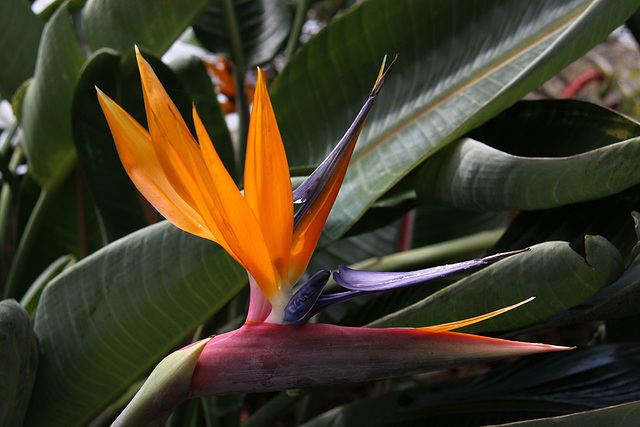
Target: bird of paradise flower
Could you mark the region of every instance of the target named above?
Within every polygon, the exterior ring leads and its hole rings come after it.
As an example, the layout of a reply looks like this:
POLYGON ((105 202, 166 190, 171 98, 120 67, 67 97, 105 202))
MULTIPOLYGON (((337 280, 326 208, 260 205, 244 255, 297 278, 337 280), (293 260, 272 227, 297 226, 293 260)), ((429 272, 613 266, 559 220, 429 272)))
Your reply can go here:
POLYGON ((250 284, 250 304, 245 324, 237 330, 203 340, 174 353, 160 363, 140 391, 117 420, 118 425, 152 424, 164 420, 178 403, 187 398, 207 395, 271 391, 334 383, 372 380, 433 370, 471 361, 560 350, 567 347, 518 342, 451 332, 455 329, 487 319, 517 307, 532 299, 483 315, 455 322, 420 328, 371 329, 307 323, 312 316, 325 307, 371 291, 381 291, 411 285, 473 267, 486 265, 522 251, 511 252, 444 266, 404 273, 364 272, 341 267, 332 276, 347 291, 326 295, 321 293, 331 274, 320 270, 294 293, 293 288, 306 269, 343 180, 359 134, 393 64, 385 71, 384 61, 368 99, 338 145, 301 186, 292 191, 287 159, 267 90, 265 73, 259 69, 248 133, 243 196, 222 164, 195 108, 193 112, 196 140, 150 66, 136 48, 149 130, 145 129, 98 88, 98 98, 112 133, 122 164, 138 189, 165 218, 184 231, 216 242, 247 270, 250 284))

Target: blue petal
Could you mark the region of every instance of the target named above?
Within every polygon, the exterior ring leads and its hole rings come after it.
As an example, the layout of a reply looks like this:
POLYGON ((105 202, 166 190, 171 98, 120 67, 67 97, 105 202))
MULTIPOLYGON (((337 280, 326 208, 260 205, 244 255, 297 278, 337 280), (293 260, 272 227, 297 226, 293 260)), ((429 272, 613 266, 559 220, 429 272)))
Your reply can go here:
POLYGON ((326 270, 321 270, 314 274, 292 297, 285 308, 284 322, 291 324, 302 324, 307 322, 310 317, 314 315, 317 311, 312 312, 317 302, 324 287, 328 281, 330 276, 330 272, 326 270))
POLYGON ((333 277, 336 282, 341 286, 347 289, 355 291, 381 291, 408 286, 434 279, 474 267, 486 265, 530 249, 528 249, 494 255, 483 258, 419 270, 407 272, 382 272, 360 271, 351 269, 341 265, 338 272, 334 272, 333 277))
POLYGON ((294 204, 302 204, 301 208, 294 214, 294 229, 298 225, 300 221, 312 205, 340 164, 344 157, 351 147, 357 141, 357 137, 360 131, 389 72, 397 60, 397 54, 393 61, 377 82, 365 103, 358 114, 356 118, 338 144, 327 157, 302 184, 293 191, 293 198, 294 204))

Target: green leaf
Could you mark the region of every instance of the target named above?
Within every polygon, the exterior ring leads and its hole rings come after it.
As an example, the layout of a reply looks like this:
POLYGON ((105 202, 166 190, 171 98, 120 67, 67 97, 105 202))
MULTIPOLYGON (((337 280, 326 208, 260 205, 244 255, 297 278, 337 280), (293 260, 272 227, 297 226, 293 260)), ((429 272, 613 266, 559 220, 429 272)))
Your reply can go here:
POLYGON ((134 2, 126 0, 89 0, 82 11, 83 25, 89 46, 93 51, 105 47, 112 48, 124 55, 131 50, 134 44, 151 52, 156 56, 161 56, 180 35, 202 11, 207 4, 207 0, 163 0, 161 4, 154 0, 138 0, 134 2))
POLYGON ((218 101, 215 89, 202 60, 196 57, 182 58, 168 65, 175 72, 178 78, 187 90, 204 124, 217 152, 230 175, 235 178, 235 166, 232 142, 222 110, 218 101))
POLYGON ((540 325, 533 326, 535 329, 565 324, 573 324, 598 320, 616 319, 633 316, 640 314, 640 308, 637 303, 640 298, 640 261, 638 257, 618 279, 608 286, 602 289, 589 299, 577 307, 559 314, 540 325))
POLYGON ((55 12, 45 27, 40 44, 34 77, 26 90, 22 104, 21 124, 24 132, 24 148, 28 158, 30 170, 40 185, 46 187, 57 185, 75 162, 75 152, 71 133, 70 112, 74 85, 85 59, 70 22, 67 2, 55 12))
POLYGON ((357 6, 325 28, 297 53, 273 85, 272 98, 291 166, 306 167, 318 165, 345 131, 369 93, 384 55, 398 52, 400 56, 363 130, 344 184, 325 229, 326 238, 335 239, 345 232, 375 200, 433 152, 494 116, 577 58, 622 23, 638 7, 639 1, 586 0, 566 1, 482 1, 368 0, 357 6))
POLYGON ((526 158, 505 153, 475 140, 465 139, 450 145, 424 163, 416 179, 418 195, 426 201, 433 200, 443 201, 459 208, 491 211, 517 209, 523 210, 544 209, 595 199, 611 195, 640 183, 640 170, 637 159, 640 154, 640 138, 634 138, 578 155, 559 158, 526 158))
POLYGON ((110 50, 102 50, 95 53, 84 66, 75 89, 72 111, 72 125, 75 145, 83 172, 100 213, 107 239, 111 241, 124 236, 147 225, 148 221, 143 212, 142 203, 146 203, 136 189, 122 166, 109 129, 97 99, 95 87, 99 87, 102 91, 115 98, 120 91, 119 77, 120 57, 110 50))
POLYGON ((532 247, 530 252, 508 258, 481 270, 431 295, 419 302, 375 321, 370 325, 375 327, 402 326, 414 327, 434 325, 472 317, 505 307, 535 296, 535 300, 513 311, 465 328, 465 332, 476 332, 499 331, 518 328, 547 318, 583 302, 601 288, 611 283, 623 273, 623 265, 619 252, 604 238, 597 236, 585 236, 586 259, 577 254, 564 242, 548 242, 532 247))
POLYGON ((36 312, 35 330, 41 345, 41 364, 26 425, 76 425, 85 423, 175 347, 199 324, 212 315, 245 285, 247 279, 244 270, 216 245, 178 230, 166 221, 143 229, 115 242, 64 271, 44 291, 36 312))
POLYGON ((539 419, 508 424, 511 426, 542 427, 551 425, 555 426, 574 427, 594 426, 623 427, 632 427, 640 424, 640 401, 623 404, 565 416, 539 419))
MULTIPOLYGON (((236 20, 238 24, 244 59, 247 69, 267 62, 273 58, 287 38, 291 27, 292 15, 288 6, 281 0, 235 0, 233 4, 236 20)), ((194 32, 199 41, 211 52, 220 53, 230 56, 232 51, 230 38, 220 0, 212 0, 203 14, 193 25, 194 32)))
POLYGON ((0 424, 4 426, 21 426, 30 399, 38 365, 38 347, 35 334, 32 329, 29 314, 14 300, 2 300, 0 304, 0 361, 0 424))
POLYGON ((455 206, 476 210, 542 209, 595 199, 616 193, 640 182, 640 173, 635 160, 640 148, 640 125, 612 111, 592 104, 576 101, 523 101, 470 134, 483 142, 467 139, 450 145, 429 159, 418 169, 415 179, 417 192, 423 199, 444 201, 455 206))
MULTIPOLYGON (((313 419, 305 427, 332 425, 384 425, 397 423, 429 425, 449 425, 453 426, 494 424, 536 417, 563 415, 576 411, 618 404, 640 397, 639 377, 637 365, 640 360, 640 348, 634 344, 598 346, 580 350, 526 358, 508 366, 491 369, 479 377, 472 374, 465 377, 427 383, 411 387, 405 386, 392 391, 335 408, 313 419)), ((584 425, 608 425, 610 424, 588 423, 584 425)))
POLYGON ((32 76, 34 71, 40 38, 44 26, 43 22, 32 13, 29 4, 26 0, 5 0, 0 3, 0 43, 2 47, 0 54, 0 95, 6 99, 10 99, 21 84, 32 76))

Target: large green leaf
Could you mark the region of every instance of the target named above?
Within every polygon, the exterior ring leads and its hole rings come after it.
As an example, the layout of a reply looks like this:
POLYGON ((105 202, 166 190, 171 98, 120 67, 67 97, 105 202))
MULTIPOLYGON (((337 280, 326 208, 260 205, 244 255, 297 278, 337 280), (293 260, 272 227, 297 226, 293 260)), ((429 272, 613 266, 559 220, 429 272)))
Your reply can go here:
POLYGON ((89 47, 94 51, 104 47, 112 48, 124 55, 136 44, 157 56, 161 56, 179 36, 204 9, 208 0, 164 0, 160 3, 155 0, 138 0, 134 2, 126 0, 89 0, 82 11, 83 23, 89 47))
POLYGON ((548 242, 532 247, 530 252, 508 258, 481 270, 429 296, 423 300, 372 323, 371 326, 426 326, 458 320, 489 312, 535 296, 536 300, 516 310, 466 328, 464 332, 481 332, 514 329, 545 319, 579 304, 589 298, 599 289, 609 284, 619 277, 624 268, 619 252, 604 238, 597 236, 586 236, 585 240, 586 258, 581 257, 564 242, 548 242))
MULTIPOLYGON (((292 15, 288 7, 283 0, 237 0, 232 2, 236 20, 238 25, 242 51, 246 67, 254 67, 272 59, 284 42, 290 31, 292 15)), ((232 50, 228 27, 220 0, 212 0, 202 15, 193 25, 194 32, 199 41, 209 50, 216 53, 231 55, 232 50)))
POLYGON ((636 258, 624 273, 615 281, 578 306, 557 315, 545 322, 532 326, 532 330, 565 324, 574 324, 599 320, 605 320, 616 319, 640 315, 640 308, 638 304, 640 297, 640 258, 636 258))
POLYGON ((613 405, 638 399, 640 395, 639 376, 637 365, 640 360, 640 348, 633 344, 599 346, 581 350, 526 358, 514 364, 490 370, 479 377, 470 376, 398 389, 335 408, 313 419, 305 427, 333 425, 393 425, 400 423, 415 425, 443 425, 452 426, 485 425, 537 417, 563 415, 577 411, 613 405))
POLYGON ((38 346, 28 313, 14 300, 0 301, 0 359, 0 424, 4 426, 21 426, 30 397, 38 365, 38 346))
POLYGON ((2 47, 0 54, 0 95, 9 100, 21 84, 33 75, 40 37, 44 26, 43 22, 33 14, 26 0, 5 0, 0 3, 0 43, 2 47))
POLYGON ((510 105, 586 51, 624 21, 640 5, 638 1, 587 0, 565 1, 477 1, 369 0, 357 6, 323 30, 296 54, 275 83, 272 91, 274 106, 286 146, 290 164, 305 169, 317 165, 339 139, 369 93, 383 55, 399 52, 400 56, 363 130, 343 187, 325 229, 326 237, 335 239, 360 217, 371 203, 438 148, 456 139, 510 105))
POLYGON ((55 13, 46 25, 41 38, 34 78, 26 90, 22 104, 21 124, 24 132, 24 146, 29 162, 30 170, 40 185, 45 187, 59 183, 65 172, 69 171, 75 160, 75 154, 71 132, 70 113, 74 84, 85 58, 71 25, 67 2, 55 12, 55 13))
POLYGON ((35 317, 35 330, 41 346, 41 362, 26 425, 78 425, 86 422, 181 341, 191 331, 225 304, 246 282, 244 271, 218 245, 187 234, 165 222, 145 228, 117 241, 67 269, 47 286, 41 297, 35 317))

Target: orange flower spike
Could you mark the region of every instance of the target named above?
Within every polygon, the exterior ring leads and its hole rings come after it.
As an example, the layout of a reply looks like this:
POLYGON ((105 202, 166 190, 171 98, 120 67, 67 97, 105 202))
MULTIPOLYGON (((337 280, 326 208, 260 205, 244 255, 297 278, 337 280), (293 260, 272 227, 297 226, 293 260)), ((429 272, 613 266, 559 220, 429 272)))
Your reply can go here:
POLYGON ((193 197, 193 184, 194 180, 193 173, 183 160, 188 155, 192 157, 191 151, 197 150, 197 144, 187 127, 178 110, 155 74, 152 68, 142 56, 136 46, 136 57, 140 74, 148 126, 154 148, 158 159, 169 181, 186 202, 195 207, 196 203, 193 197), (162 123, 162 130, 159 129, 158 123, 162 123))
POLYGON ((194 108, 193 112, 194 122, 201 149, 208 171, 209 181, 214 188, 212 194, 216 199, 216 204, 219 208, 219 219, 223 231, 233 236, 233 249, 238 255, 240 262, 256 280, 264 294, 270 301, 278 297, 278 280, 272 265, 268 249, 259 222, 247 201, 238 190, 217 154, 203 123, 194 108))
POLYGON ((267 297, 271 299, 275 297, 278 283, 259 224, 254 214, 219 159, 204 128, 196 115, 196 121, 199 129, 198 135, 204 148, 200 147, 191 134, 180 114, 148 63, 137 52, 137 56, 151 137, 156 156, 168 181, 172 186, 193 209, 200 214, 205 225, 209 230, 213 240, 220 244, 255 277, 267 297))
MULTIPOLYGON (((282 141, 267 89, 265 72, 258 68, 258 76, 248 134, 244 178, 245 197, 259 221, 271 257, 271 261, 281 280, 288 285, 288 274, 293 228, 293 197, 288 164, 282 141)), ((282 292, 288 294, 288 286, 282 292)))
POLYGON ((168 180, 155 153, 149 133, 141 126, 123 109, 97 88, 99 102, 104 113, 115 142, 118 153, 124 168, 136 187, 151 204, 165 217, 178 227, 188 232, 207 239, 214 240, 213 236, 205 225, 201 216, 190 204, 185 201, 168 180))

